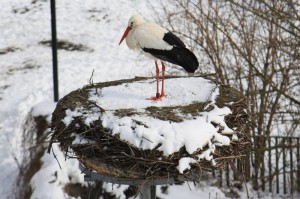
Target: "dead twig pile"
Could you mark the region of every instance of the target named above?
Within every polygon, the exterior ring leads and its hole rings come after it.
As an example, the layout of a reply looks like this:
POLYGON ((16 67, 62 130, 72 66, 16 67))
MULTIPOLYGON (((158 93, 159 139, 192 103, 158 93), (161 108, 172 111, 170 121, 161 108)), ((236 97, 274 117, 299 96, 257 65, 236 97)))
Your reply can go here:
MULTIPOLYGON (((66 115, 66 110, 73 110, 79 107, 85 110, 83 114, 89 114, 96 111, 101 112, 106 111, 93 102, 88 100, 88 92, 93 88, 100 90, 105 87, 142 80, 147 78, 135 78, 128 80, 124 80, 95 84, 72 92, 59 101, 52 117, 52 135, 49 147, 49 151, 52 144, 58 142, 61 148, 65 152, 68 157, 77 158, 85 167, 104 175, 134 179, 150 179, 172 177, 176 179, 180 175, 177 168, 179 160, 184 157, 195 157, 203 152, 206 148, 198 151, 193 154, 188 154, 184 147, 177 152, 167 157, 163 155, 161 151, 157 150, 159 146, 152 150, 143 150, 132 145, 122 140, 116 135, 111 135, 111 130, 103 127, 100 119, 94 122, 90 125, 86 125, 83 118, 75 116, 73 121, 67 126, 62 121, 66 115), (72 144, 76 135, 85 140, 84 143, 76 144, 72 144)), ((251 145, 248 130, 250 118, 247 108, 247 100, 235 90, 227 86, 219 85, 220 94, 216 101, 218 107, 228 106, 233 112, 224 119, 226 123, 230 128, 234 128, 238 138, 237 140, 232 140, 230 146, 216 147, 214 158, 216 165, 212 166, 211 162, 202 159, 192 166, 190 170, 186 171, 184 175, 188 175, 203 170, 212 170, 223 167, 228 160, 241 157, 245 155, 249 152, 251 145)), ((159 108, 155 107, 147 108, 144 113, 157 118, 174 122, 180 122, 182 119, 176 113, 180 112, 183 114, 197 115, 203 111, 207 103, 194 103, 187 106, 167 107, 163 107, 159 108), (160 114, 158 115, 158 108, 160 114)), ((114 114, 120 117, 137 114, 134 109, 123 109, 121 110, 116 110, 114 114)), ((207 107, 204 111, 209 111, 211 107, 207 107)), ((233 135, 227 135, 231 139, 233 135)))

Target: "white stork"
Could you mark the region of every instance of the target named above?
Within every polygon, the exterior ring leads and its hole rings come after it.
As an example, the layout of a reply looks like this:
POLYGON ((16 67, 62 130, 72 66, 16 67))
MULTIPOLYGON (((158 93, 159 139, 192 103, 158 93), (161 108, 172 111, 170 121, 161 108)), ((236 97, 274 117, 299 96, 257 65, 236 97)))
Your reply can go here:
POLYGON ((163 61, 166 61, 178 65, 182 66, 187 72, 194 73, 198 67, 199 63, 196 57, 190 50, 186 48, 185 44, 176 36, 171 32, 155 23, 150 22, 146 22, 141 16, 136 15, 129 18, 128 26, 123 35, 119 43, 119 46, 126 37, 126 42, 129 48, 135 50, 141 50, 147 54, 153 55, 151 56, 155 58, 156 71, 156 75, 157 89, 156 96, 148 99, 157 101, 162 99, 165 95, 164 90, 164 83, 165 65, 163 61), (159 81, 158 83, 159 75, 159 68, 156 60, 161 60, 162 68, 162 84, 161 93, 159 93, 159 81))

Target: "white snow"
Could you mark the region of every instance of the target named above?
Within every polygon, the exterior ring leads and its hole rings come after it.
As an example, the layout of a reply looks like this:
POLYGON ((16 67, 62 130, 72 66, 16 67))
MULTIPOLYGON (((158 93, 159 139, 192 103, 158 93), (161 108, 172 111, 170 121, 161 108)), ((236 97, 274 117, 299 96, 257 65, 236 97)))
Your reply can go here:
MULTIPOLYGON (((167 156, 177 151, 184 146, 190 154, 194 153, 197 149, 202 149, 212 138, 220 145, 229 145, 230 141, 229 138, 218 133, 218 127, 214 127, 211 123, 213 121, 218 123, 228 131, 233 131, 224 123, 224 117, 231 112, 228 108, 218 108, 216 105, 213 110, 208 112, 204 112, 195 118, 178 123, 161 120, 147 116, 138 115, 120 118, 106 111, 102 117, 104 127, 111 129, 114 134, 119 134, 121 138, 142 149, 152 149, 159 144, 162 144, 159 150, 163 151, 164 155, 167 156), (134 121, 140 121, 143 125, 134 124, 134 121), (132 126, 139 127, 133 129, 132 126)), ((175 88, 170 89, 173 96, 167 96, 163 101, 155 102, 155 106, 175 106, 181 104, 187 104, 199 100, 199 102, 207 101, 212 96, 217 96, 213 94, 219 91, 206 80, 199 78, 198 82, 189 86, 189 92, 185 93, 176 88, 192 78, 183 78, 181 79, 173 79, 167 83, 175 88), (201 90, 205 92, 196 92, 201 90)), ((149 83, 147 80, 145 84, 136 83, 143 86, 138 87, 134 84, 133 86, 130 84, 126 85, 127 90, 133 90, 134 94, 128 95, 126 108, 145 108, 154 105, 152 101, 146 100, 144 96, 142 96, 144 90, 149 90, 149 83), (139 102, 135 101, 135 99, 140 98, 139 102), (134 87, 135 89, 130 88, 134 87)), ((90 99, 95 100, 99 106, 103 107, 106 110, 114 110, 113 104, 120 108, 118 99, 124 94, 120 92, 116 95, 106 95, 104 94, 99 97, 94 94, 90 99)), ((112 93, 115 88, 108 87, 105 89, 107 93, 112 93)))
POLYGON ((185 158, 181 158, 179 161, 179 166, 178 164, 177 168, 180 173, 182 173, 186 170, 190 169, 191 168, 190 164, 198 162, 194 159, 189 157, 183 157, 185 158))
POLYGON ((69 126, 74 119, 74 117, 77 117, 82 115, 82 113, 80 113, 77 109, 73 111, 68 109, 67 111, 66 109, 66 115, 64 119, 63 118, 63 123, 67 126, 69 126))
POLYGON ((72 137, 75 139, 72 141, 72 145, 81 144, 94 144, 95 142, 91 140, 89 140, 85 138, 79 134, 72 133, 71 136, 72 137))
POLYGON ((81 108, 77 108, 74 110, 67 109, 65 112, 66 115, 62 121, 66 126, 69 126, 74 119, 76 117, 80 116, 85 119, 85 124, 89 126, 91 123, 99 119, 101 115, 101 113, 99 109, 98 108, 94 108, 90 111, 86 111, 85 109, 81 108))
POLYGON ((136 109, 145 108, 151 106, 163 107, 164 106, 172 106, 185 105, 189 104, 194 101, 201 102, 206 102, 211 96, 216 86, 210 81, 206 79, 202 78, 196 78, 193 77, 189 78, 185 78, 165 79, 165 91, 167 96, 164 100, 155 102, 144 99, 154 96, 156 92, 156 83, 155 79, 151 79, 144 81, 140 81, 133 83, 128 84, 126 83, 116 86, 107 87, 102 89, 100 94, 93 89, 90 93, 91 96, 90 99, 95 101, 98 105, 106 110, 111 110, 128 108, 132 108, 136 109), (101 94, 101 98, 97 96, 101 94))
MULTIPOLYGON (((14 198, 14 185, 19 171, 18 166, 22 158, 21 147, 24 118, 33 109, 34 116, 50 114, 54 109, 55 103, 51 102, 53 97, 51 48, 39 44, 39 42, 51 39, 50 18, 50 9, 49 1, 39 0, 1 0, 0 25, 1 32, 0 49, 16 48, 16 51, 0 55, 0 145, 0 197, 4 199, 14 198)), ((57 15, 57 26, 58 38, 86 46, 92 50, 82 52, 61 50, 58 51, 59 75, 59 91, 60 97, 89 83, 89 79, 94 68, 93 82, 101 82, 141 76, 153 76, 155 69, 153 61, 138 53, 129 50, 126 45, 117 46, 130 16, 134 14, 142 14, 146 20, 153 20, 154 15, 151 7, 143 1, 135 0, 74 0, 72 1, 56 1, 57 15)), ((42 159, 43 163, 42 168, 29 182, 33 188, 32 199, 41 198, 61 199, 70 198, 63 193, 63 186, 70 181, 84 184, 83 176, 78 168, 78 161, 74 159, 65 160, 64 155, 54 143, 53 150, 62 167, 61 169, 52 154, 45 153, 42 159)), ((168 195, 157 193, 163 198, 177 199, 182 198, 226 198, 219 188, 213 187, 200 188, 190 183, 191 191, 186 184, 182 186, 176 185, 170 187, 168 195)), ((185 73, 167 64, 167 74, 176 73, 180 75, 186 75, 185 73)), ((115 186, 111 191, 121 195, 122 187, 115 186)), ((154 88, 146 91, 143 98, 153 94, 154 88)), ((101 115, 95 115, 95 117, 87 118, 86 123, 90 123, 101 115)), ((166 83, 166 92, 171 97, 170 90, 166 83)), ((72 117, 70 116, 66 123, 70 124, 72 117)), ((143 134, 142 129, 137 131, 139 135, 143 134)), ((76 142, 82 142, 79 136, 76 142)), ((107 189, 113 185, 106 185, 107 189)))
POLYGON ((122 199, 126 199, 126 198, 123 192, 130 186, 128 185, 121 185, 108 183, 104 183, 103 185, 103 189, 108 192, 115 193, 113 194, 117 197, 115 198, 122 199))
POLYGON ((162 194, 161 189, 157 188, 159 198, 170 199, 177 199, 175 198, 182 199, 223 199, 227 198, 223 192, 219 189, 215 187, 209 187, 205 186, 201 187, 201 186, 186 182, 182 185, 173 185, 168 188, 168 190, 167 194, 162 194), (190 190, 191 191, 186 191, 186 190, 190 190))
POLYGON ((68 161, 64 161, 65 158, 63 153, 59 149, 57 144, 53 144, 53 149, 54 153, 59 161, 59 164, 52 154, 45 153, 41 160, 42 160, 43 164, 41 169, 34 175, 30 182, 29 182, 33 189, 33 193, 30 197, 34 199, 66 198, 66 194, 64 192, 64 186, 68 183, 80 183, 84 185, 86 184, 84 181, 84 176, 79 169, 79 164, 77 160, 73 159, 69 159, 68 161))
POLYGON ((233 134, 232 136, 232 140, 235 141, 239 140, 238 139, 238 138, 237 134, 233 134))
POLYGON ((37 116, 46 116, 51 115, 56 106, 56 105, 57 104, 52 101, 43 101, 39 103, 33 107, 32 112, 32 116, 36 117, 37 116))
MULTIPOLYGON (((0 192, 1 198, 14 198, 13 194, 14 184, 19 170, 16 161, 20 162, 22 158, 21 145, 24 119, 33 106, 45 101, 52 101, 53 95, 51 51, 49 47, 43 46, 38 42, 51 39, 50 18, 50 1, 14 0, 1 0, 0 25, 1 32, 0 49, 15 48, 19 50, 0 55, 0 105, 0 180, 0 192)), ((146 3, 134 0, 129 1, 109 0, 89 0, 85 1, 75 0, 73 1, 56 1, 57 15, 57 25, 58 39, 63 39, 78 44, 83 44, 94 51, 73 51, 59 50, 58 54, 59 72, 59 93, 61 97, 74 90, 80 88, 88 83, 93 70, 96 69, 92 81, 97 82, 127 78, 131 78, 135 76, 151 76, 155 68, 154 63, 143 56, 128 50, 125 45, 118 47, 118 42, 127 23, 129 18, 132 14, 142 14, 149 20, 151 10, 146 3)), ((47 192, 49 198, 59 198, 54 196, 61 187, 47 192)), ((34 192, 41 192, 44 190, 36 188, 34 192)), ((49 105, 49 109, 54 109, 53 105, 49 105)))

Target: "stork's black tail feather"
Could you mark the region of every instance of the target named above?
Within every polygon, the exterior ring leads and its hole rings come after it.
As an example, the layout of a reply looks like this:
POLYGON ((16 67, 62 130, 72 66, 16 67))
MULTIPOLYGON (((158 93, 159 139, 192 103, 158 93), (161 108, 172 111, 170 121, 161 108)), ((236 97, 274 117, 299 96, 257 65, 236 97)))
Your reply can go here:
POLYGON ((178 65, 182 66, 187 72, 194 73, 197 69, 199 65, 199 63, 195 55, 189 49, 181 47, 174 47, 170 50, 161 50, 155 49, 143 48, 144 51, 149 53, 153 55, 153 56, 165 61, 178 65))
MULTIPOLYGON (((186 48, 182 48, 174 47, 173 48, 170 52, 174 58, 174 64, 176 64, 182 66, 187 72, 194 73, 197 69, 199 65, 198 59, 197 58, 194 54, 193 52, 186 48)), ((173 63, 172 61, 171 63, 173 63)))

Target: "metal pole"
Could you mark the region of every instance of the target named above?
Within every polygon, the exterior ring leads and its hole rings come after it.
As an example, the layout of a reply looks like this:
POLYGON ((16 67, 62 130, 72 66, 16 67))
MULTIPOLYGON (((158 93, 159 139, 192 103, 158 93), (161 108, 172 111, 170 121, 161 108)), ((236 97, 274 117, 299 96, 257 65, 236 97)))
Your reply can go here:
POLYGON ((156 185, 151 185, 150 190, 151 188, 150 192, 151 190, 151 199, 156 199, 156 185))
POLYGON ((155 185, 143 184, 145 185, 141 185, 141 189, 140 194, 142 199, 156 199, 156 187, 155 185))
POLYGON ((57 102, 59 98, 58 77, 58 71, 57 51, 57 42, 56 23, 56 13, 55 0, 50 0, 51 14, 51 23, 52 41, 52 50, 53 68, 53 78, 54 96, 54 101, 57 102))

